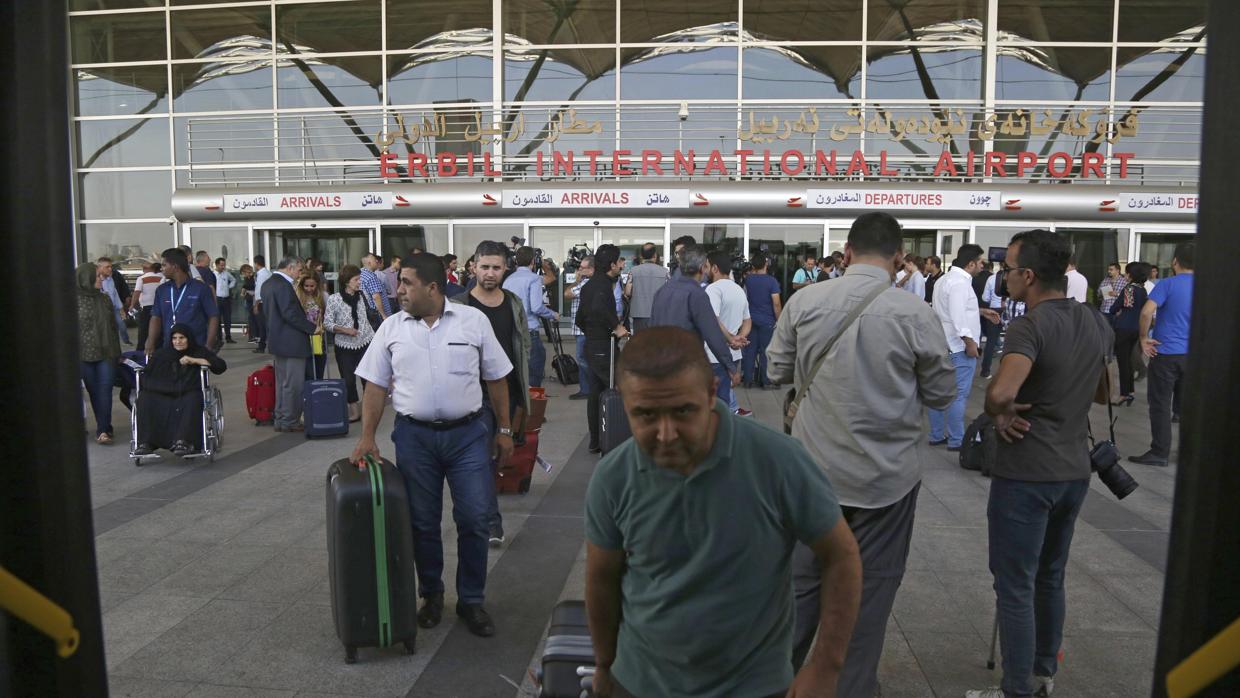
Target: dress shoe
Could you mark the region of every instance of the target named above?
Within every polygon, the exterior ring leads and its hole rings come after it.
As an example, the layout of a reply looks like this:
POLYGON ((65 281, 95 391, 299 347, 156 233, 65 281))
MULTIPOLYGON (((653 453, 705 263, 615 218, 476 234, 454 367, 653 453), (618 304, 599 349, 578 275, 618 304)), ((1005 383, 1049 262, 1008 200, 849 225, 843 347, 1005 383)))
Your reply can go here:
POLYGON ((417 622, 420 627, 428 629, 436 627, 441 621, 444 602, 442 593, 437 593, 430 596, 424 597, 424 602, 417 614, 417 622))
POLYGON ((184 441, 175 441, 169 450, 176 456, 181 457, 189 454, 194 451, 191 445, 184 441))
POLYGON ((938 446, 946 444, 948 440, 946 439, 939 440, 933 440, 929 442, 929 446, 938 446))
POLYGON ((946 450, 949 452, 958 452, 961 450, 961 446, 948 446, 946 450))
POLYGON ((281 432, 304 432, 305 429, 303 424, 299 423, 289 426, 276 426, 274 431, 281 432))
POLYGON ((226 338, 225 341, 226 343, 231 344, 237 343, 234 339, 230 338, 226 338))
POLYGON ((597 454, 601 453, 601 447, 598 445, 588 445, 588 452, 592 454, 597 454))
POLYGON ((132 454, 138 456, 142 456, 151 455, 154 451, 151 445, 146 443, 139 443, 132 454))
POLYGON ((494 623, 487 612, 483 608, 481 604, 465 604, 457 602, 456 612, 465 622, 470 632, 481 637, 491 637, 495 631, 494 623))
POLYGON ((583 393, 579 392, 571 395, 569 397, 570 400, 579 400, 588 399, 589 395, 588 393, 583 393))
POLYGON ((1165 467, 1168 465, 1168 458, 1155 455, 1152 451, 1148 451, 1140 456, 1131 456, 1127 459, 1133 463, 1152 466, 1165 467))

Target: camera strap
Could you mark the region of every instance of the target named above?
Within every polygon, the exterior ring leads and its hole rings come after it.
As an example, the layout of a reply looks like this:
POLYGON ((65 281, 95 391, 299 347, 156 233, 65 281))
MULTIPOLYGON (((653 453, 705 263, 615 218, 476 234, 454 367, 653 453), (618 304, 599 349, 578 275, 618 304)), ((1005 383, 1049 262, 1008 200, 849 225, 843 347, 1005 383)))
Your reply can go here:
MULTIPOLYGON (((1113 405, 1111 399, 1111 391, 1112 387, 1110 377, 1108 360, 1108 355, 1104 352, 1102 359, 1102 381, 1105 386, 1105 401, 1108 413, 1108 422, 1109 434, 1111 443, 1116 444, 1115 429, 1116 418, 1114 414, 1113 405)), ((1087 415, 1087 425, 1091 446, 1096 444, 1087 415)), ((1094 312, 1101 316, 1096 309, 1094 312)))

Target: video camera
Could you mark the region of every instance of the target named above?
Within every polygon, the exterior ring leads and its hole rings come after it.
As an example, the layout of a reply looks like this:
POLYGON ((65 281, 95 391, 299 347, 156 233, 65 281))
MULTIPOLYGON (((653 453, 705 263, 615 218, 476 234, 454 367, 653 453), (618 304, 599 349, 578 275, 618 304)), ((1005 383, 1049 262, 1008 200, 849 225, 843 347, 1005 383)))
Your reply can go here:
MULTIPOLYGON (((517 236, 511 236, 510 241, 511 245, 507 247, 507 266, 508 274, 516 270, 516 254, 519 248, 525 245, 527 239, 517 236)), ((543 252, 541 248, 533 248, 534 254, 534 265, 536 270, 541 274, 543 256, 543 252)))

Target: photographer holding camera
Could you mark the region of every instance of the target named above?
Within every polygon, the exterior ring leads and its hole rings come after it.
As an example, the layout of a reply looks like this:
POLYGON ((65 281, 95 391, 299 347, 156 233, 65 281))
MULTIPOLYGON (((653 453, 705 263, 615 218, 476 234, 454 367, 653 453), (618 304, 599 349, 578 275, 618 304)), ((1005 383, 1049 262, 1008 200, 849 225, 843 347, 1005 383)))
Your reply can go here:
POLYGON ((1047 230, 1033 230, 1016 234, 1007 248, 1003 279, 997 282, 1000 294, 1026 303, 1027 313, 1010 323, 1001 364, 986 392, 985 411, 994 418, 999 440, 996 460, 992 467, 988 511, 990 571, 994 574, 1003 661, 1002 689, 968 691, 965 698, 996 698, 1051 694, 1066 610, 1064 580, 1075 521, 1088 491, 1091 472, 1088 414, 1099 383, 1106 380, 1105 359, 1113 342, 1113 332, 1095 308, 1066 297, 1067 270, 1072 251, 1066 238, 1047 230))

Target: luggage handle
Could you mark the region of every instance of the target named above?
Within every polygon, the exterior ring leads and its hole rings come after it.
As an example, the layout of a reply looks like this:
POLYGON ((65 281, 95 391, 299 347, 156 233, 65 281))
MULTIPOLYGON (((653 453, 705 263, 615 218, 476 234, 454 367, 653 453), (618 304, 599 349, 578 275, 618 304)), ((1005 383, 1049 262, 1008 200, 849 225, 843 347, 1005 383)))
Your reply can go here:
POLYGON ((380 465, 372 455, 368 454, 362 460, 369 466, 366 470, 369 478, 373 497, 372 504, 376 573, 377 618, 379 635, 378 641, 379 647, 389 647, 392 643, 390 596, 388 573, 386 515, 384 503, 384 487, 383 476, 380 465))

